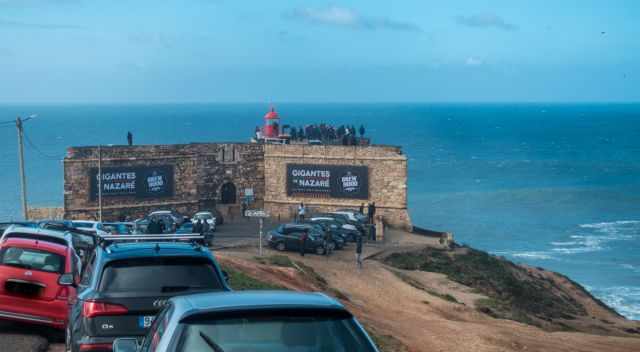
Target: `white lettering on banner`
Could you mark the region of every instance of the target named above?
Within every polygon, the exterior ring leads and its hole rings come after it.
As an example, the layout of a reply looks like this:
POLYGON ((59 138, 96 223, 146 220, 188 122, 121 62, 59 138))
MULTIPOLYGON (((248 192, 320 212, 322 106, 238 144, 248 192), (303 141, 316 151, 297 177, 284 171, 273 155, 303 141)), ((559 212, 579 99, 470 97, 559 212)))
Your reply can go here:
POLYGON ((293 169, 292 172, 292 176, 297 177, 316 177, 329 178, 330 176, 330 171, 326 170, 311 170, 297 169, 293 169))

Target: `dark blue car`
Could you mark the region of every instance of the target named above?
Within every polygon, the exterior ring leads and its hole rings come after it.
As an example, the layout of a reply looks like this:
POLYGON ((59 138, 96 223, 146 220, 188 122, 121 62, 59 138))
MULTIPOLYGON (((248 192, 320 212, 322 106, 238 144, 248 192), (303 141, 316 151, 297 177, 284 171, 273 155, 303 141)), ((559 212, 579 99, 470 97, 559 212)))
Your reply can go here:
MULTIPOLYGON (((145 335, 155 316, 166 304, 171 297, 178 295, 212 291, 229 291, 226 281, 226 276, 220 269, 212 253, 206 248, 196 243, 182 242, 137 242, 135 243, 123 243, 103 244, 97 247, 82 277, 77 284, 78 290, 78 297, 71 309, 67 334, 67 348, 72 351, 111 351, 112 342, 118 337, 128 337, 141 338, 145 335)), ((121 239, 128 236, 113 236, 121 239)))

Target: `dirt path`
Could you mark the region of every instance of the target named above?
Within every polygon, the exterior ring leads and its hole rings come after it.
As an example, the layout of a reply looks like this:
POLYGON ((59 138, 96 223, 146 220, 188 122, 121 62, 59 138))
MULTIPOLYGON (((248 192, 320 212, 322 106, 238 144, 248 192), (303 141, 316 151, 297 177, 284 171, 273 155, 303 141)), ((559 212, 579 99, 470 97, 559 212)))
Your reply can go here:
MULTIPOLYGON (((341 251, 337 251, 332 258, 311 255, 303 257, 290 253, 286 254, 292 259, 309 265, 327 281, 330 287, 347 296, 342 301, 361 321, 379 333, 392 336, 402 342, 409 351, 461 351, 550 351, 621 352, 640 351, 640 338, 605 337, 580 333, 551 333, 513 321, 494 319, 473 309, 473 301, 481 296, 439 274, 411 272, 406 275, 425 284, 426 289, 417 288, 399 277, 394 270, 374 260, 367 260, 362 271, 355 268, 353 246, 341 251), (447 293, 463 304, 451 302, 442 296, 447 293)), ((262 280, 284 283, 286 287, 301 290, 314 290, 317 288, 304 282, 304 278, 297 277, 294 268, 276 268, 257 264, 254 260, 254 253, 218 253, 221 260, 243 266, 243 270, 262 280)), ((424 244, 429 239, 419 239, 414 243, 398 240, 393 244, 400 246, 424 244)), ((365 254, 375 254, 379 247, 367 246, 365 254)), ((277 254, 268 250, 266 255, 277 254)))

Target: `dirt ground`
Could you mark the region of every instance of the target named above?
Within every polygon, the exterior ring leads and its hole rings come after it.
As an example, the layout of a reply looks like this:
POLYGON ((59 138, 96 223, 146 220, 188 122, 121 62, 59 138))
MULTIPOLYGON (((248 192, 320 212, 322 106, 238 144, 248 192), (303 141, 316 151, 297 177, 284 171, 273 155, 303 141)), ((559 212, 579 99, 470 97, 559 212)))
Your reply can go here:
MULTIPOLYGON (((621 352, 640 351, 640 338, 628 337, 614 337, 564 332, 547 332, 535 327, 508 320, 494 319, 474 309, 473 302, 483 296, 473 292, 468 288, 450 281, 444 275, 421 272, 410 272, 404 273, 425 286, 428 290, 417 288, 402 279, 390 268, 372 258, 383 249, 392 246, 400 248, 424 245, 438 245, 433 239, 423 238, 398 232, 388 233, 389 237, 385 246, 369 245, 365 247, 365 256, 369 256, 362 270, 356 269, 353 249, 353 245, 335 253, 332 258, 310 255, 302 257, 293 253, 284 253, 294 260, 310 266, 327 281, 335 297, 337 292, 343 303, 366 325, 374 329, 378 334, 389 335, 401 342, 408 351, 465 351, 564 351, 621 352), (449 294, 461 303, 452 302, 442 296, 449 294)), ((265 281, 271 281, 296 290, 319 290, 316 286, 299 276, 295 268, 280 268, 255 263, 255 250, 218 252, 217 256, 221 262, 238 268, 250 275, 265 281)), ((265 255, 284 254, 268 250, 265 255)), ((638 327, 640 324, 630 322, 630 326, 638 327)))

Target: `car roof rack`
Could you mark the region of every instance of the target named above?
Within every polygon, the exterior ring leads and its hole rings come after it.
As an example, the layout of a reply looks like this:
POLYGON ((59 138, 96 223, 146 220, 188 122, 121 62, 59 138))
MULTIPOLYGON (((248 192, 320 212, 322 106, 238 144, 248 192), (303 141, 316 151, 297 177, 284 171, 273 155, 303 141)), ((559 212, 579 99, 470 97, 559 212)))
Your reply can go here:
POLYGON ((194 246, 200 247, 200 243, 204 242, 204 236, 200 234, 145 234, 129 235, 124 234, 120 235, 110 235, 100 236, 100 246, 104 248, 112 244, 115 244, 123 242, 175 242, 189 242, 194 246))

